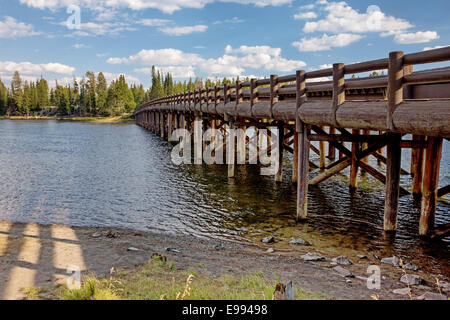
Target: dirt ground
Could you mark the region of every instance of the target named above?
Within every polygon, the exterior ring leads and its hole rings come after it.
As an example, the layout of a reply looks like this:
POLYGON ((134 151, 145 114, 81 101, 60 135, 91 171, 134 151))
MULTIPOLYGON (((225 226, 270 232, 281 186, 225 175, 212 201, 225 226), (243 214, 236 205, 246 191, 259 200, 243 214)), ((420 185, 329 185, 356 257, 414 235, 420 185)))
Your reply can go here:
MULTIPOLYGON (((214 278, 224 274, 239 275, 258 271, 262 271, 270 279, 280 278, 284 282, 293 281, 294 284, 312 292, 321 293, 332 299, 372 299, 373 294, 382 299, 409 299, 409 296, 394 294, 392 290, 407 287, 399 281, 404 272, 401 268, 383 264, 375 257, 370 256, 362 260, 357 257, 348 257, 355 263, 350 266, 342 266, 358 277, 354 278, 345 278, 334 271, 331 262, 332 256, 320 253, 312 246, 293 246, 291 250, 277 250, 272 253, 265 252, 271 246, 260 243, 246 244, 214 240, 205 240, 183 235, 175 236, 138 232, 123 229, 74 227, 53 225, 47 226, 32 223, 27 224, 0 222, 0 299, 22 299, 24 295, 22 288, 33 286, 52 290, 57 282, 68 276, 67 268, 79 269, 86 273, 92 273, 99 277, 108 276, 111 267, 118 269, 143 265, 155 253, 162 254, 175 263, 175 268, 183 270, 194 270, 214 278), (372 263, 381 267, 381 290, 371 290, 367 289, 367 269, 372 263), (308 252, 319 254, 328 258, 321 262, 305 262, 299 257, 308 252), (128 250, 132 247, 140 250, 128 250)), ((407 271, 422 276, 427 282, 427 286, 414 286, 412 292, 415 297, 427 291, 437 292, 434 276, 418 272, 407 271)))

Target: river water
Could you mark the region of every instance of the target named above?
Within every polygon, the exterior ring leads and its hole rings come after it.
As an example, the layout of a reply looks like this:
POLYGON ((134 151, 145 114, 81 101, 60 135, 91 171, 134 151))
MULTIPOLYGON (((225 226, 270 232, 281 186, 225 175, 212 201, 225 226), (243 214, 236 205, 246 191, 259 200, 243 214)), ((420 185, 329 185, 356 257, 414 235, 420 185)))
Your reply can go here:
MULTIPOLYGON (((449 255, 450 239, 428 242, 417 237, 420 205, 409 196, 401 197, 398 230, 395 236, 387 236, 383 234, 384 186, 369 177, 363 177, 357 192, 350 195, 348 188, 348 170, 309 190, 309 212, 311 217, 307 223, 295 224, 296 200, 296 189, 290 182, 290 158, 286 157, 285 182, 277 185, 270 176, 260 176, 257 166, 238 166, 236 180, 228 182, 226 166, 173 165, 170 157, 171 147, 158 137, 134 124, 111 124, 47 121, 19 121, 1 120, 0 125, 0 220, 81 226, 109 226, 176 234, 181 233, 210 238, 224 238, 240 241, 258 241, 261 237, 271 234, 282 240, 295 236, 312 241, 316 247, 334 252, 375 254, 379 256, 398 255, 432 272, 450 275, 449 255)), ((444 145, 440 186, 450 184, 450 144, 446 141, 444 145)), ((439 200, 436 220, 437 224, 450 223, 450 199, 439 200)), ((410 151, 405 149, 402 166, 409 171, 410 151)), ((402 176, 402 185, 409 188, 411 181, 410 176, 402 176)), ((383 170, 374 159, 372 164, 383 170)))

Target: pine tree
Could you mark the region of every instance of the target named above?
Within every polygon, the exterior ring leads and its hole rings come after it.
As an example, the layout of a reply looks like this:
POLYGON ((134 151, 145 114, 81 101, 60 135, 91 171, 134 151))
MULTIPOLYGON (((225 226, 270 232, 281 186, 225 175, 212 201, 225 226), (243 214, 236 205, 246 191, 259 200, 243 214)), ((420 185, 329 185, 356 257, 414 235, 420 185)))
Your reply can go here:
POLYGON ((0 115, 5 115, 7 111, 8 105, 8 95, 6 86, 5 86, 1 80, 0 81, 0 115))
POLYGON ((23 100, 22 81, 18 71, 15 71, 14 75, 11 82, 12 103, 12 107, 20 114, 24 114, 22 108, 23 100))
POLYGON ((106 78, 105 78, 103 73, 101 71, 98 75, 97 82, 97 114, 102 115, 108 115, 107 108, 107 100, 108 90, 106 78))
POLYGON ((49 87, 47 81, 41 77, 41 78, 37 83, 36 85, 38 98, 38 109, 43 109, 49 106, 51 102, 49 98, 49 87))
POLYGON ((96 90, 97 92, 95 75, 93 72, 89 71, 86 74, 87 81, 86 84, 86 93, 87 97, 86 102, 86 106, 90 114, 96 114, 98 113, 97 106, 97 99, 96 90))

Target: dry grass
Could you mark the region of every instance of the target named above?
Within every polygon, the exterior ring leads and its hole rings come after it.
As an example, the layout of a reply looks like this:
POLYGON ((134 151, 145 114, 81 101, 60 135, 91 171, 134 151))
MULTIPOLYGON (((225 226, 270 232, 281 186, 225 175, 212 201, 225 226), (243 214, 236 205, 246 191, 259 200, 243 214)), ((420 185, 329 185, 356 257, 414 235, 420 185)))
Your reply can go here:
MULTIPOLYGON (((236 277, 229 275, 224 275, 216 279, 201 275, 194 271, 177 271, 173 264, 160 259, 153 259, 144 266, 136 269, 119 271, 107 279, 88 278, 79 290, 71 290, 65 289, 59 293, 59 298, 72 300, 95 299, 154 300, 174 300, 178 299, 187 300, 272 300, 276 282, 267 280, 262 273, 255 273, 245 276, 236 277)), ((295 291, 295 299, 302 300, 311 300, 326 299, 324 295, 308 292, 296 286, 295 291)))

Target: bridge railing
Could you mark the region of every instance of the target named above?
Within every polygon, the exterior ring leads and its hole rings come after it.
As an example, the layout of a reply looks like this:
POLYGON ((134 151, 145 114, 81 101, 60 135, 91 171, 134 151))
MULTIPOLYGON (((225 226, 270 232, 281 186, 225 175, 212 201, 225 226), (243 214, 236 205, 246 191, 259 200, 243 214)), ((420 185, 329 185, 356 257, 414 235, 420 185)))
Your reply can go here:
MULTIPOLYGON (((393 115, 396 108, 406 99, 412 98, 407 92, 406 87, 412 85, 450 82, 450 67, 432 69, 416 72, 412 71, 414 65, 450 61, 450 47, 408 54, 401 52, 391 52, 388 58, 346 65, 342 63, 336 63, 330 68, 308 72, 300 71, 294 74, 280 77, 273 75, 266 79, 253 79, 247 82, 238 81, 234 83, 186 92, 149 101, 135 110, 135 115, 150 108, 155 110, 160 106, 164 109, 182 105, 184 111, 201 112, 207 112, 211 109, 215 113, 224 113, 223 107, 231 102, 235 102, 237 110, 239 104, 250 104, 250 111, 245 116, 251 116, 259 112, 261 108, 265 108, 264 115, 273 118, 274 106, 279 102, 285 100, 295 100, 302 96, 314 97, 332 100, 332 114, 329 121, 323 125, 337 125, 336 113, 340 106, 346 103, 346 95, 351 96, 353 91, 364 90, 359 96, 370 95, 370 90, 378 90, 377 97, 388 101, 377 107, 385 109, 385 121, 387 130, 393 130, 394 126, 393 115), (356 78, 349 79, 345 76, 375 71, 387 69, 387 76, 356 78), (323 82, 322 78, 332 78, 323 82), (260 102, 265 101, 264 107, 260 102), (299 72, 302 76, 298 77, 299 72)), ((429 94, 413 98, 440 98, 442 95, 436 94, 436 89, 429 90, 429 94)), ((448 92, 444 96, 450 98, 450 90, 445 90, 448 92)))

